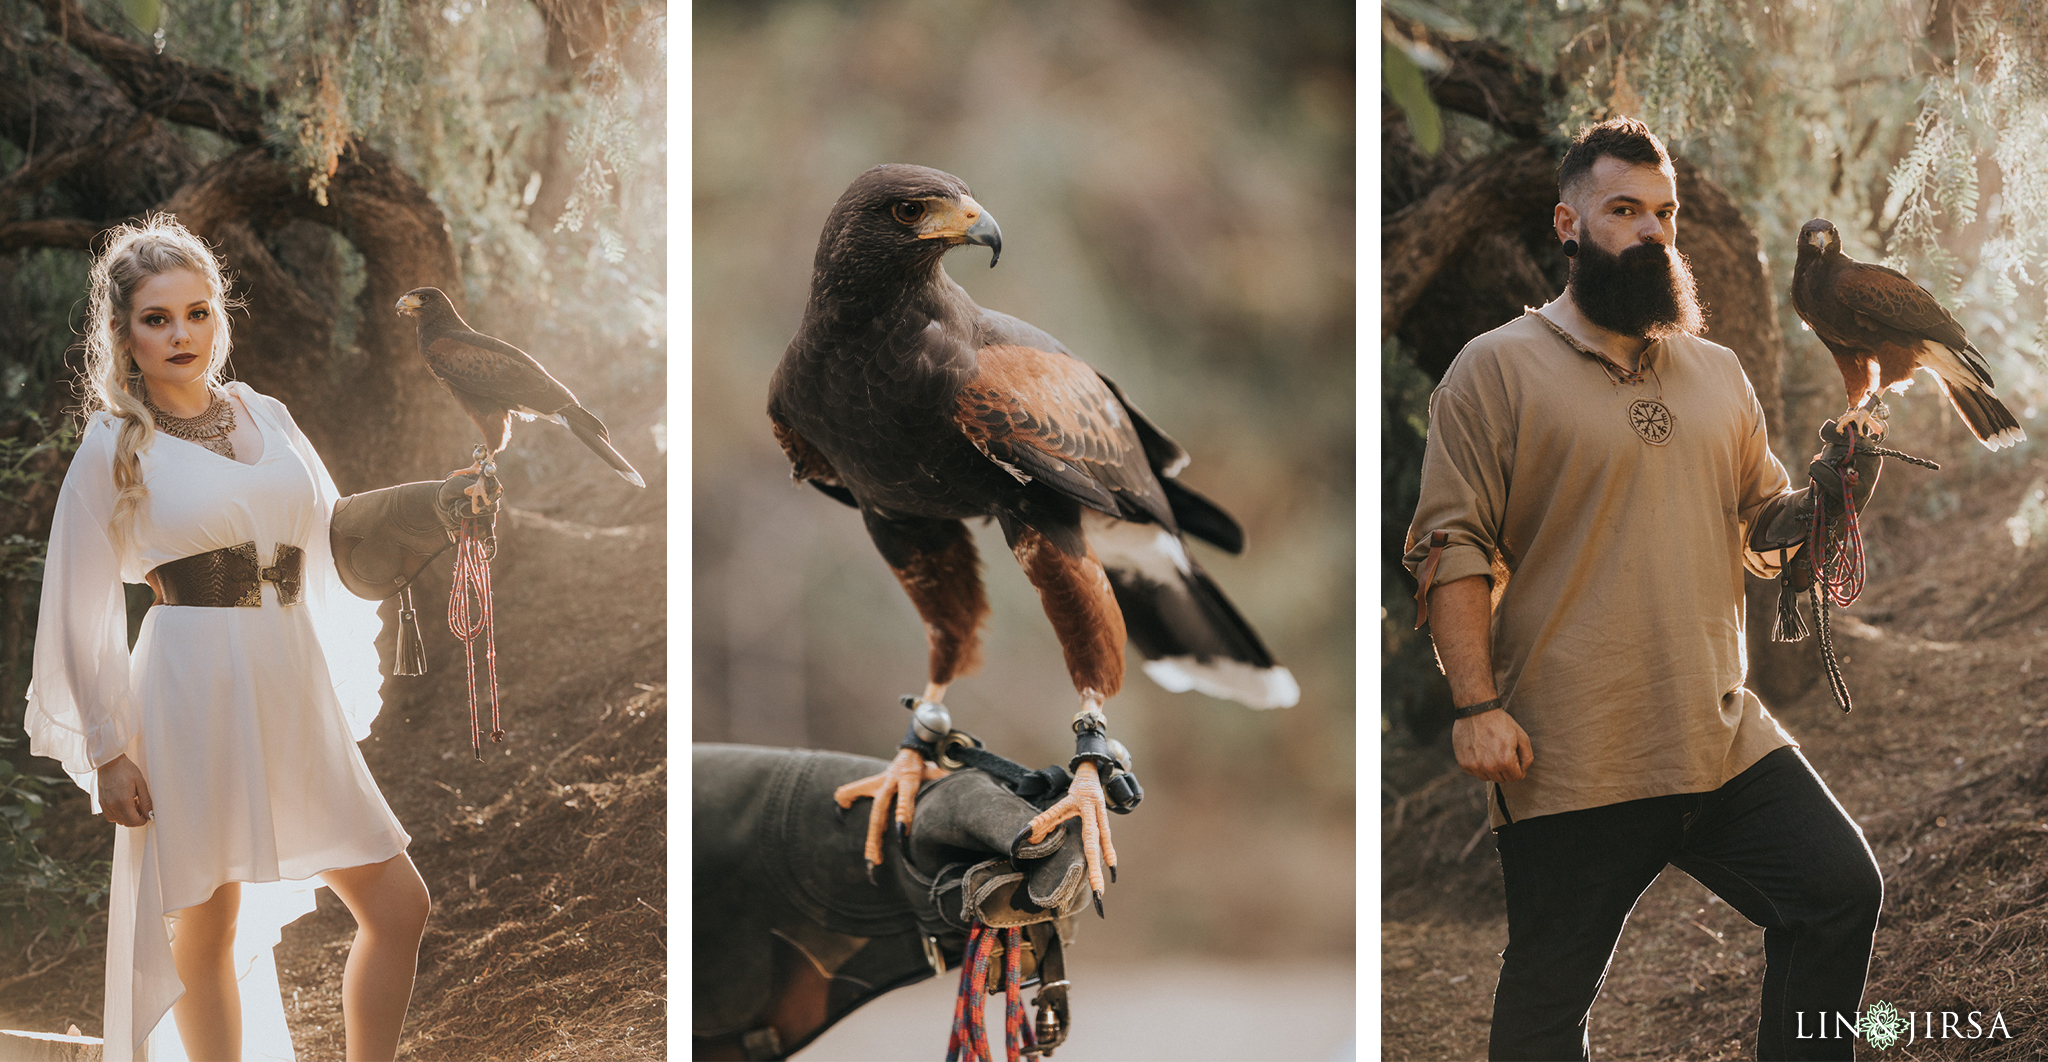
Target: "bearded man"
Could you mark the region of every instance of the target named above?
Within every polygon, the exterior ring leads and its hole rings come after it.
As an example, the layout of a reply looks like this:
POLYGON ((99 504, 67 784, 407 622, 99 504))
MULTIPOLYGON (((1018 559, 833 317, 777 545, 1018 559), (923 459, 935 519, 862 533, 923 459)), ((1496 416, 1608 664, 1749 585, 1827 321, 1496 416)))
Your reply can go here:
MULTIPOLYGON (((1588 1014, 1632 905, 1667 864, 1682 868, 1766 931, 1758 1058, 1852 1058, 1854 1040, 1833 1019, 1856 1020, 1881 900, 1882 879, 1862 834, 1758 698, 1745 687, 1743 571, 1775 576, 1805 536, 1814 502, 1770 453, 1762 410, 1733 352, 1699 338, 1703 319, 1686 258, 1675 250, 1679 206, 1670 156, 1642 122, 1620 117, 1582 130, 1561 162, 1554 226, 1572 265, 1565 294, 1468 343, 1433 394, 1420 497, 1406 556, 1456 708, 1452 739, 1460 768, 1485 781, 1505 886, 1510 932, 1493 1011, 1491 1059, 1586 1059, 1588 1014)), ((1848 446, 1829 423, 1815 475, 1839 465, 1848 446)), ((1875 484, 1878 460, 1857 453, 1858 494, 1875 484)))

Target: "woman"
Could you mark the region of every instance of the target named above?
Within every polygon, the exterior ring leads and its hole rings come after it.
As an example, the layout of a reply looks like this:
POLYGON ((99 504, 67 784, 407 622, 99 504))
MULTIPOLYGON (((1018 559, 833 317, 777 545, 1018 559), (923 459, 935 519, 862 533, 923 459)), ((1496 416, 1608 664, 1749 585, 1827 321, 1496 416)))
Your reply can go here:
POLYGON ((313 878, 333 889, 360 924, 342 978, 347 1059, 394 1058, 428 908, 427 888, 405 852, 410 839, 381 796, 356 746, 380 707, 375 604, 344 593, 330 548, 329 523, 340 500, 325 467, 282 404, 221 376, 230 345, 222 269, 205 245, 168 215, 118 229, 93 264, 85 391, 90 420, 62 487, 52 527, 26 722, 36 753, 58 759, 117 825, 106 980, 106 1059, 292 1057, 269 951, 282 924, 312 910, 313 878), (130 656, 122 583, 147 581, 158 592, 130 656))

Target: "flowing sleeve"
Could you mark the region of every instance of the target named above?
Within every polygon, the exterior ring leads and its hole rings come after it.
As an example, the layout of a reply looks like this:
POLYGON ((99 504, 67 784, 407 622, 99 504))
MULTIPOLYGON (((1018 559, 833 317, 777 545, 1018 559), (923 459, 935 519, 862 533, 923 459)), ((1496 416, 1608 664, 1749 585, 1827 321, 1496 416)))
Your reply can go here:
POLYGON ((43 580, 25 722, 33 753, 57 760, 81 787, 93 794, 95 769, 122 754, 139 729, 138 709, 131 684, 125 596, 121 579, 121 561, 110 532, 116 494, 112 465, 116 431, 103 416, 91 421, 64 479, 54 513, 43 580))
POLYGON ((247 403, 261 403, 286 432, 293 447, 314 480, 318 501, 318 529, 306 546, 305 570, 306 600, 337 699, 349 725, 352 739, 359 742, 366 738, 382 706, 381 687, 383 681, 375 642, 382 629, 378 602, 361 599, 344 589, 334 564, 328 529, 339 494, 323 462, 281 402, 246 388, 241 391, 247 403))

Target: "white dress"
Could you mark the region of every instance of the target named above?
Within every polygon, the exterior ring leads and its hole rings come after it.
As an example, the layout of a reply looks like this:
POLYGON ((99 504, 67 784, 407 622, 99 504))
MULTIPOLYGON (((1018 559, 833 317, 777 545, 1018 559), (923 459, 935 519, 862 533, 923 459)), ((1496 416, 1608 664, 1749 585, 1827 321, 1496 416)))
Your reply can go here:
POLYGON ((142 769, 154 804, 154 821, 141 828, 117 827, 110 909, 105 1018, 106 1062, 184 1058, 169 1008, 182 993, 169 946, 179 910, 204 901, 224 882, 244 881, 236 944, 247 1058, 294 1058, 270 955, 282 925, 312 910, 318 872, 380 862, 404 851, 410 840, 378 790, 357 747, 380 708, 376 603, 357 599, 341 585, 331 557, 327 523, 338 494, 326 469, 281 403, 238 383, 227 386, 261 431, 264 452, 248 466, 159 431, 139 461, 149 491, 125 550, 117 550, 109 529, 115 498, 111 466, 118 423, 103 413, 89 423, 62 487, 51 532, 26 720, 35 753, 56 759, 97 802, 94 768, 123 753, 142 769), (275 582, 262 583, 262 607, 159 606, 148 611, 131 656, 122 586, 165 562, 254 540, 262 565, 272 564, 280 542, 304 549, 303 602, 282 607, 275 582))

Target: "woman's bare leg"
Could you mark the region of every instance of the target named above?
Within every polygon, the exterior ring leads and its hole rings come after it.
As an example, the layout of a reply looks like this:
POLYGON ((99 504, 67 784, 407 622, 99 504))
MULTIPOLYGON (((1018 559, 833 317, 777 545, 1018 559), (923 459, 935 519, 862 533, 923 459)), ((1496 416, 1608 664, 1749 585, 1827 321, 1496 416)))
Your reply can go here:
POLYGON ((415 976, 419 946, 429 910, 429 897, 425 884, 407 855, 402 854, 380 863, 326 872, 320 877, 347 905, 359 926, 344 969, 343 1002, 347 1062, 387 1062, 394 1059, 415 976))
POLYGON ((171 947, 176 971, 185 990, 172 1009, 177 1028, 188 1057, 197 1060, 232 1060, 241 1058, 241 1008, 232 955, 240 895, 239 883, 230 882, 219 887, 206 902, 179 910, 171 947))

